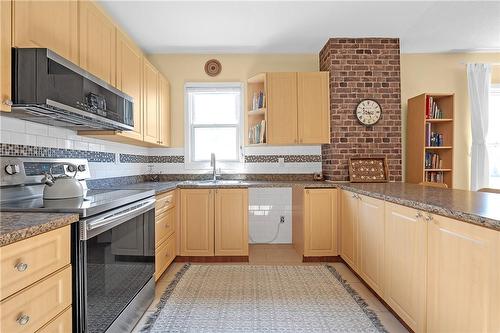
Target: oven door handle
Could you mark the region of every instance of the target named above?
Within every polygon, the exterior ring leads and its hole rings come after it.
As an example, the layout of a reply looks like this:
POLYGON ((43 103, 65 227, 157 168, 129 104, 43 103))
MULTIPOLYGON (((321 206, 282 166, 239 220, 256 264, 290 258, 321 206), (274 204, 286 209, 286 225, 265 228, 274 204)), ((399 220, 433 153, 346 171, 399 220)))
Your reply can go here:
POLYGON ((138 204, 126 207, 117 211, 106 215, 91 222, 86 225, 86 230, 90 231, 108 224, 111 224, 123 218, 123 217, 127 217, 132 218, 150 209, 150 207, 154 205, 156 200, 153 198, 144 201, 138 204))

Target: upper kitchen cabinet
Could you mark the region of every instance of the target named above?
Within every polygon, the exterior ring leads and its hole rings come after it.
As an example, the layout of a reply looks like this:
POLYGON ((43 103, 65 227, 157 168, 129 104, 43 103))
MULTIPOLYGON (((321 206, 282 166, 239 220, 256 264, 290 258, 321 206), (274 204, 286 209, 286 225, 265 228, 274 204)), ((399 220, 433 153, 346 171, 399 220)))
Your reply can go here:
POLYGON ((267 117, 268 143, 277 145, 282 144, 294 144, 298 143, 297 136, 297 73, 267 73, 266 81, 267 91, 267 117))
POLYGON ((298 139, 300 144, 330 143, 330 119, 329 84, 329 72, 299 72, 297 76, 297 87, 298 119, 297 123, 298 127, 298 139))
MULTIPOLYGON (((109 84, 114 86, 116 82, 116 27, 114 23, 95 2, 87 0, 78 1, 79 7, 79 32, 80 50, 79 54, 80 66, 91 73, 109 84)), ((53 20, 54 16, 52 13, 49 17, 53 20)), ((53 21, 58 22, 58 20, 53 21)))
MULTIPOLYGON (((13 8, 12 25, 13 29, 12 36, 12 46, 17 47, 30 47, 47 48, 78 65, 78 1, 47 1, 25 0, 16 0, 12 2, 13 8)), ((4 24, 2 17, 2 25, 4 24)), ((4 42, 2 35, 2 43, 4 42)))
POLYGON ((170 146, 170 130, 171 122, 170 99, 170 85, 167 79, 161 75, 159 75, 159 120, 158 122, 160 138, 159 136, 160 145, 165 146, 170 146))
POLYGON ((317 144, 330 143, 329 72, 277 72, 275 73, 261 73, 247 80, 247 125, 248 135, 247 144, 291 145, 296 144, 317 144))
POLYGON ((12 21, 11 10, 12 6, 11 1, 0 1, 0 111, 10 111, 11 91, 11 41, 12 27, 11 25, 12 21))
POLYGON ((142 52, 125 34, 118 30, 117 29, 116 40, 116 87, 130 96, 134 99, 133 109, 134 129, 133 131, 124 131, 117 134, 139 140, 143 140, 142 95, 142 76, 143 70, 142 66, 143 56, 142 52))
POLYGON ((160 144, 159 113, 160 110, 159 105, 159 72, 150 62, 145 59, 143 61, 143 105, 144 125, 143 140, 146 142, 156 144, 160 144))

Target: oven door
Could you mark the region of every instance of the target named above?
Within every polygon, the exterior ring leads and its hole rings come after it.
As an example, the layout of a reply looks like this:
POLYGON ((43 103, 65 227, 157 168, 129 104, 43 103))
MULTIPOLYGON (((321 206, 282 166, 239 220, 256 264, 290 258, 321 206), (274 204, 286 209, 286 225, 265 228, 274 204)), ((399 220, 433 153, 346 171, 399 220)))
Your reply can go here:
POLYGON ((154 198, 150 198, 80 221, 80 278, 79 287, 81 331, 90 333, 113 332, 126 332, 131 330, 142 314, 141 310, 145 311, 154 298, 154 198))

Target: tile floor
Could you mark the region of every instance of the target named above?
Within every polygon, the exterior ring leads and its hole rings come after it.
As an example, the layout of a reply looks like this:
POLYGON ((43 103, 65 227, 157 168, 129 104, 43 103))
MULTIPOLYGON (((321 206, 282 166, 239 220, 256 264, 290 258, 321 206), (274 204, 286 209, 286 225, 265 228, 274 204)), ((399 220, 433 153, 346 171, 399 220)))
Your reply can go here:
MULTIPOLYGON (((330 263, 341 275, 365 300, 369 305, 378 315, 383 324, 390 333, 408 333, 407 329, 403 326, 373 294, 350 270, 344 263, 330 263)), ((301 258, 291 245, 285 244, 259 244, 249 246, 249 264, 266 265, 316 265, 324 263, 302 263, 301 258)), ((183 263, 173 263, 160 279, 156 282, 155 298, 150 307, 143 317, 136 326, 133 333, 139 332, 147 317, 154 312, 163 292, 174 277, 176 272, 183 266, 183 263)))

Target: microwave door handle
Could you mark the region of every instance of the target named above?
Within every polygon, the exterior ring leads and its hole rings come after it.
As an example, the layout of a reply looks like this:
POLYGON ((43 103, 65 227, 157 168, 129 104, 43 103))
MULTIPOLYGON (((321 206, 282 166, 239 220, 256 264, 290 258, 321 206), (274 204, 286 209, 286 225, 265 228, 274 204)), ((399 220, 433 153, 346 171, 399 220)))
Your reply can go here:
POLYGON ((126 209, 121 212, 116 213, 108 215, 96 220, 91 223, 87 224, 86 231, 90 231, 103 226, 107 224, 110 224, 126 216, 133 215, 129 217, 131 218, 145 211, 149 210, 150 206, 154 205, 156 199, 152 199, 147 201, 135 208, 131 209, 126 209))

